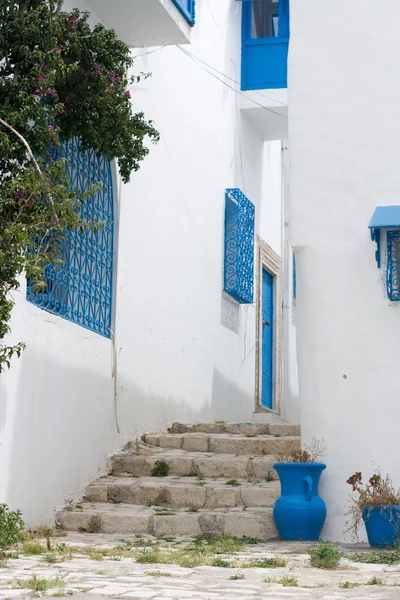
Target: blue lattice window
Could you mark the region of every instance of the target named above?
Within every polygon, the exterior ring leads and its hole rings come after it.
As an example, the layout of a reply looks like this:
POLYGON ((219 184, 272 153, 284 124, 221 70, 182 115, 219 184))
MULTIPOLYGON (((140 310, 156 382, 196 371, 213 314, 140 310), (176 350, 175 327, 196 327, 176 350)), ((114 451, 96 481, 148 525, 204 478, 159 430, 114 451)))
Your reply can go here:
POLYGON ((400 301, 400 231, 387 231, 387 271, 386 275, 387 283, 387 290, 388 296, 391 301, 400 301))
POLYGON ((191 26, 194 26, 195 22, 195 6, 196 0, 172 0, 173 3, 178 9, 191 26))
POLYGON ((27 286, 27 300, 43 309, 60 316, 106 337, 111 337, 112 317, 114 244, 114 200, 111 163, 104 157, 99 155, 93 150, 81 152, 79 140, 75 138, 63 144, 58 152, 58 158, 64 157, 72 188, 84 191, 92 184, 101 183, 102 187, 96 194, 86 200, 81 210, 81 217, 88 221, 102 222, 103 226, 97 233, 92 230, 82 232, 77 229, 70 232, 63 245, 61 266, 48 265, 44 271, 47 285, 44 291, 35 291, 29 279, 27 286))
POLYGON ((224 290, 240 303, 248 304, 253 302, 254 294, 254 236, 255 208, 251 201, 238 188, 226 189, 225 220, 225 245, 224 268, 224 290))

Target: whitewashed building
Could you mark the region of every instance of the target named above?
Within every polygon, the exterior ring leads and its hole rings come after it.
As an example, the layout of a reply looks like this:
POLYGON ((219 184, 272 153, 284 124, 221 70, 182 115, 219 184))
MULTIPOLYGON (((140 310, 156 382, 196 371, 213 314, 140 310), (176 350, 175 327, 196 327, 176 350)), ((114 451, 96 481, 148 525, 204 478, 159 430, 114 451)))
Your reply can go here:
MULTIPOLYGON (((287 57, 289 41, 289 1, 217 0, 91 0, 64 3, 67 8, 89 9, 93 20, 115 29, 136 56, 135 71, 153 73, 132 90, 132 107, 153 120, 162 137, 127 186, 122 184, 114 164, 96 163, 104 185, 100 201, 107 227, 91 248, 82 239, 72 238, 62 276, 53 278, 46 294, 35 294, 24 281, 15 296, 10 342, 26 341, 27 349, 0 378, 0 499, 22 510, 29 525, 47 522, 64 499, 80 492, 84 483, 105 472, 107 456, 140 433, 168 427, 173 421, 192 422, 222 420, 247 423, 255 419, 300 421, 295 342, 296 324, 294 270, 289 235, 289 174, 287 88, 287 57)), ((79 159, 79 152, 72 142, 65 150, 72 175, 79 159)), ((308 299, 305 250, 301 249, 301 294, 308 299)), ((294 112, 293 145, 298 152, 301 113, 294 112)), ((309 34, 297 32, 296 43, 304 54, 309 34)), ((299 167, 294 154, 294 186, 300 195, 299 167)), ((295 2, 296 18, 305 28, 299 8, 295 2)), ((302 316, 312 306, 302 299, 302 316)), ((309 402, 313 396, 307 390, 314 378, 304 383, 309 402)), ((303 245, 297 224, 296 246, 303 245)))

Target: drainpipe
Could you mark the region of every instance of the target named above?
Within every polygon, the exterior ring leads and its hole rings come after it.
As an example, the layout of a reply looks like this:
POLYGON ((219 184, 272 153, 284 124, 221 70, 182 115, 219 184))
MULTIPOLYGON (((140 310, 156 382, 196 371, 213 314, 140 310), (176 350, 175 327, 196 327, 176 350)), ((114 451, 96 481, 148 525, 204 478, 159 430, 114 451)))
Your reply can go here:
POLYGON ((281 147, 281 191, 282 229, 282 331, 281 346, 282 350, 281 369, 281 418, 286 419, 287 409, 287 403, 290 392, 290 350, 289 345, 291 321, 291 299, 292 253, 290 243, 290 223, 289 200, 289 149, 287 140, 283 140, 281 147))

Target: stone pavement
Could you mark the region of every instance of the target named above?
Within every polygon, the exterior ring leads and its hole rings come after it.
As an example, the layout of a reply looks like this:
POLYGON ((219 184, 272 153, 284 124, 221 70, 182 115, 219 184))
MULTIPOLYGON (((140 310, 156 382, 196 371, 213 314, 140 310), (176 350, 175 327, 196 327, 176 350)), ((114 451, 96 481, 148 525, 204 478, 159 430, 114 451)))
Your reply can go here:
MULTIPOLYGON (((330 571, 310 568, 307 550, 310 545, 305 543, 268 542, 264 544, 247 545, 245 551, 220 558, 238 564, 248 560, 274 557, 287 559, 287 566, 280 568, 228 568, 204 566, 188 568, 167 564, 138 564, 133 557, 96 560, 75 551, 71 559, 52 563, 45 562, 43 555, 20 555, 7 561, 0 570, 0 596, 1 600, 32 598, 34 592, 26 587, 35 575, 38 580, 57 581, 58 585, 46 591, 45 595, 69 596, 76 600, 98 600, 102 598, 123 598, 159 600, 323 600, 400 600, 400 565, 383 565, 356 563, 344 557, 338 570, 330 571), (367 584, 374 577, 382 582, 376 585, 367 584), (283 582, 293 582, 297 587, 284 587, 283 582), (231 579, 235 575, 243 578, 231 579)), ((65 538, 51 540, 53 548, 60 542, 83 547, 113 547, 120 542, 120 536, 101 534, 70 534, 65 538)), ((352 549, 360 552, 360 546, 352 549)))

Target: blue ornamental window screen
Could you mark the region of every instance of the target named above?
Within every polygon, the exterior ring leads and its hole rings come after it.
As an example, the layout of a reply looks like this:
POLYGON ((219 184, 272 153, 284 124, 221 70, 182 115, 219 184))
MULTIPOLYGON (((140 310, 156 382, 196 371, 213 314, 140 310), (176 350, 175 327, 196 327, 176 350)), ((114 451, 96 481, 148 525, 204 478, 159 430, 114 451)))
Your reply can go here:
POLYGON ((252 202, 237 188, 226 189, 225 200, 225 242, 224 265, 224 291, 228 293, 241 304, 251 304, 254 300, 254 240, 255 208, 252 202))
POLYGON ((196 0, 172 0, 173 4, 176 6, 179 11, 192 27, 195 25, 195 6, 196 0))
POLYGON ((36 292, 29 278, 27 284, 27 300, 41 308, 109 338, 111 337, 112 317, 114 245, 114 200, 111 164, 109 160, 92 149, 81 152, 79 138, 74 138, 70 141, 62 144, 57 153, 57 158, 65 158, 67 171, 73 189, 84 191, 91 185, 101 182, 101 189, 85 201, 81 209, 81 217, 86 220, 98 222, 102 224, 97 233, 90 228, 82 232, 77 229, 70 232, 62 246, 62 265, 48 265, 45 269, 46 289, 36 292))
POLYGON ((391 301, 396 302, 400 302, 400 230, 395 231, 387 231, 387 269, 386 273, 387 291, 388 296, 391 301))

